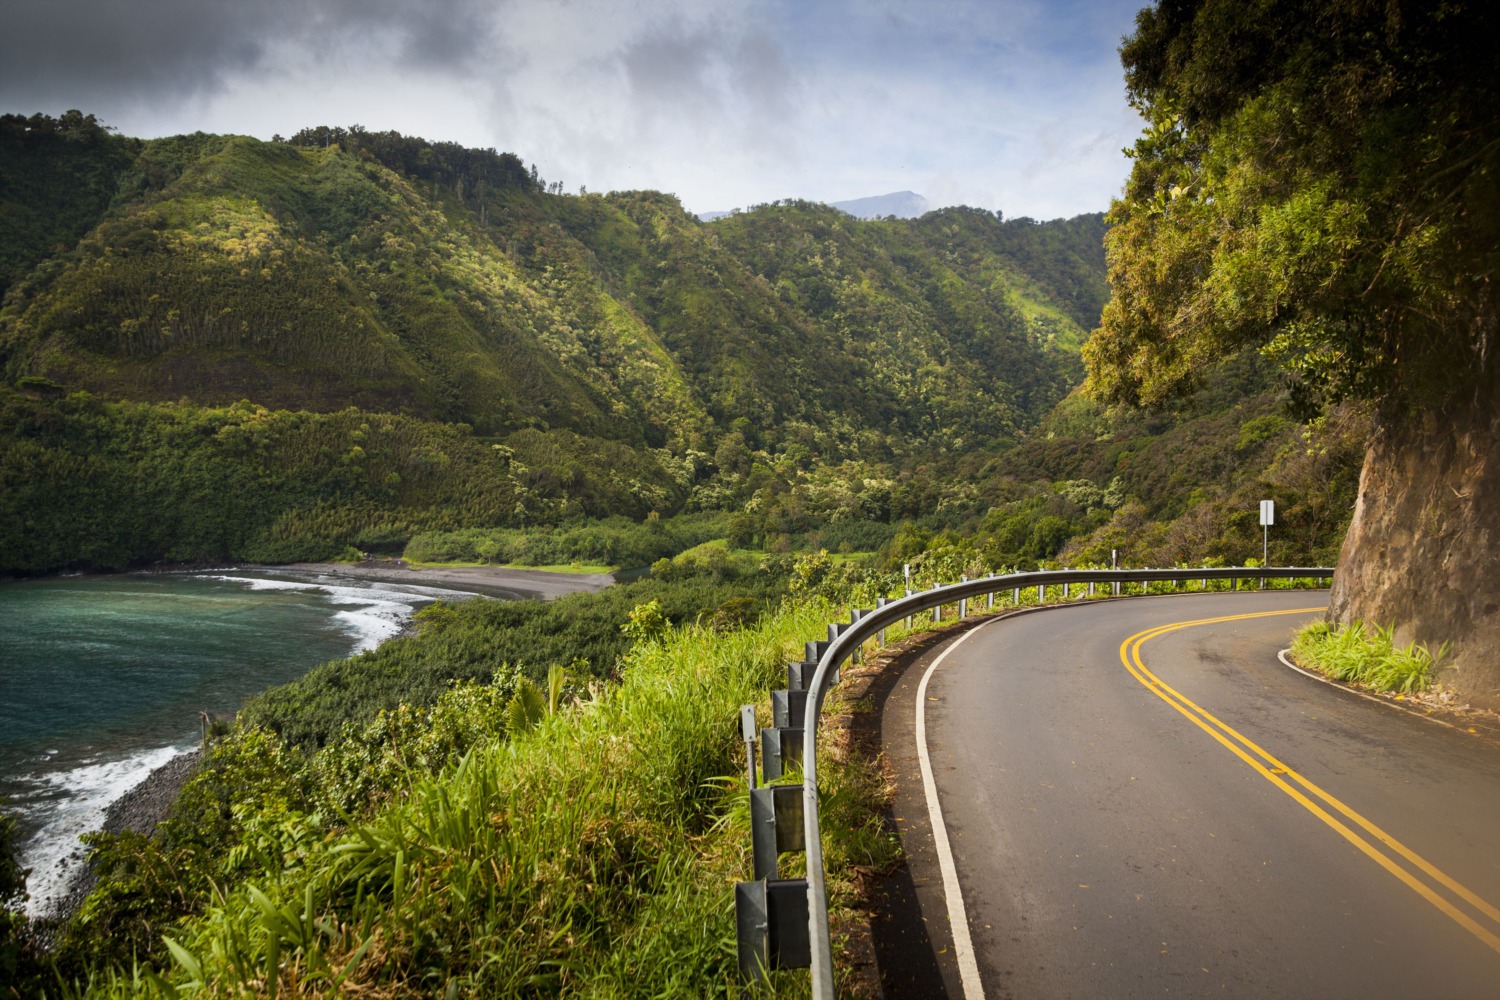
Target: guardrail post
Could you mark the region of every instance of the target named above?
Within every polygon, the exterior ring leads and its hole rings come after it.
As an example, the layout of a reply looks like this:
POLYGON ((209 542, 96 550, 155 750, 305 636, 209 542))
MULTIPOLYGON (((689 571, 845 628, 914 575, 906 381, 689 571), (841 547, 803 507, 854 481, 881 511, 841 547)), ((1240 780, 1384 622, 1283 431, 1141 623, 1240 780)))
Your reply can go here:
POLYGON ((741 729, 742 739, 745 744, 747 756, 747 787, 751 790, 756 789, 756 735, 757 731, 754 705, 747 704, 741 707, 741 729))
POLYGON ((799 727, 769 727, 761 730, 762 762, 761 766, 763 783, 768 783, 782 777, 790 765, 801 764, 803 755, 803 729, 799 727))
POLYGON ((771 691, 771 698, 773 725, 778 728, 800 728, 805 716, 807 690, 787 690, 771 691))
POLYGON ((745 979, 765 981, 771 969, 805 968, 811 965, 807 879, 763 880, 737 883, 735 893, 739 968, 745 979))
POLYGON ((803 785, 768 786, 752 790, 750 801, 752 833, 753 874, 755 879, 779 878, 779 854, 804 850, 803 806, 803 785))
MULTIPOLYGON (((964 620, 967 616, 967 599, 961 598, 958 605, 958 617, 960 621, 964 620)), ((967 583, 969 578, 965 575, 961 575, 960 583, 967 583)))
MULTIPOLYGON (((855 609, 851 611, 851 626, 870 613, 870 609, 855 609)), ((852 659, 854 663, 859 663, 863 661, 864 647, 865 643, 863 641, 855 648, 852 659)))

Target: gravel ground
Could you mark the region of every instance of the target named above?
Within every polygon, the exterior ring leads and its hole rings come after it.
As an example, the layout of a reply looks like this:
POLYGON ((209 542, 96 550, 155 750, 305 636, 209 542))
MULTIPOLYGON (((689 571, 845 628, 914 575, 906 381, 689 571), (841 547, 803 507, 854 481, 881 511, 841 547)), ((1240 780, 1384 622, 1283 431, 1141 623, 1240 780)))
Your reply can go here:
MULTIPOLYGON (((158 823, 166 818, 181 789, 197 770, 202 758, 200 749, 176 757, 156 770, 109 807, 101 828, 104 832, 119 833, 129 830, 145 835, 152 835, 158 823)), ((80 847, 69 859, 76 872, 66 894, 60 901, 52 919, 60 923, 73 914, 98 880, 88 863, 84 849, 80 847)))
POLYGON ((468 567, 415 567, 399 559, 368 559, 359 563, 303 563, 253 568, 275 571, 377 580, 388 582, 468 589, 489 595, 513 598, 551 600, 564 595, 584 591, 592 592, 604 589, 614 582, 610 574, 579 574, 490 566, 468 567))

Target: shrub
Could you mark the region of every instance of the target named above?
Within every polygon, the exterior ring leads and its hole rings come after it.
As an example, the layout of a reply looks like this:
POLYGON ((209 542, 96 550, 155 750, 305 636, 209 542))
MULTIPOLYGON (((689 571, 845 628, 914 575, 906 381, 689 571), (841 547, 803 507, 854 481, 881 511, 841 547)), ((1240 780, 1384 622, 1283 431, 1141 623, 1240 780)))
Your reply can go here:
POLYGON ((1446 642, 1434 655, 1427 647, 1414 642, 1398 648, 1393 641, 1394 626, 1370 629, 1357 620, 1345 628, 1323 622, 1316 622, 1299 631, 1292 645, 1293 658, 1299 663, 1337 680, 1361 685, 1383 692, 1411 693, 1428 689, 1433 683, 1433 671, 1448 654, 1450 647, 1446 642))

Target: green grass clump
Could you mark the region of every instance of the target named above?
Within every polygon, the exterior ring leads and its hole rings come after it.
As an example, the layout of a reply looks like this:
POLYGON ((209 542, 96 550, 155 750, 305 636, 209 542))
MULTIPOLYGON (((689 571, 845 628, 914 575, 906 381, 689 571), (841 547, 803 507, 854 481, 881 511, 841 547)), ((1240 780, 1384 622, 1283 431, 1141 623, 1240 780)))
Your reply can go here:
POLYGON ((1393 639, 1394 626, 1369 628, 1357 620, 1343 628, 1317 621, 1302 629, 1293 640, 1292 653, 1298 663, 1316 670, 1336 680, 1358 684, 1383 692, 1410 693, 1428 690, 1433 684, 1432 672, 1447 655, 1450 647, 1446 642, 1434 653, 1425 646, 1413 642, 1403 647, 1396 646, 1393 639))

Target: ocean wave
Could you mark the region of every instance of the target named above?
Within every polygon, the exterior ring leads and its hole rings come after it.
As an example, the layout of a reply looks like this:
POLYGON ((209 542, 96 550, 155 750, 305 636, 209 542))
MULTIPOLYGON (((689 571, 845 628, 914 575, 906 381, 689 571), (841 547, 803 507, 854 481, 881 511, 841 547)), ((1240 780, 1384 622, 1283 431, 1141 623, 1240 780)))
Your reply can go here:
POLYGON ((367 603, 360 610, 340 611, 335 613, 334 620, 356 640, 355 652, 362 652, 374 648, 387 639, 399 635, 414 612, 414 606, 393 602, 367 603))
POLYGON ((212 574, 208 578, 245 585, 252 590, 291 590, 319 593, 334 605, 357 605, 357 609, 336 611, 332 617, 335 624, 354 639, 353 654, 366 651, 399 634, 407 625, 418 606, 442 599, 464 599, 481 595, 466 591, 418 585, 373 581, 365 585, 353 585, 344 579, 337 582, 318 580, 306 581, 221 574, 212 574))
POLYGON ((22 866, 31 869, 27 882, 30 898, 26 911, 33 916, 53 915, 65 896, 76 872, 83 863, 83 848, 79 836, 100 829, 109 806, 170 760, 193 749, 192 743, 139 750, 119 759, 87 760, 69 769, 32 774, 25 783, 31 788, 14 801, 24 817, 40 820, 40 825, 20 848, 22 866))

